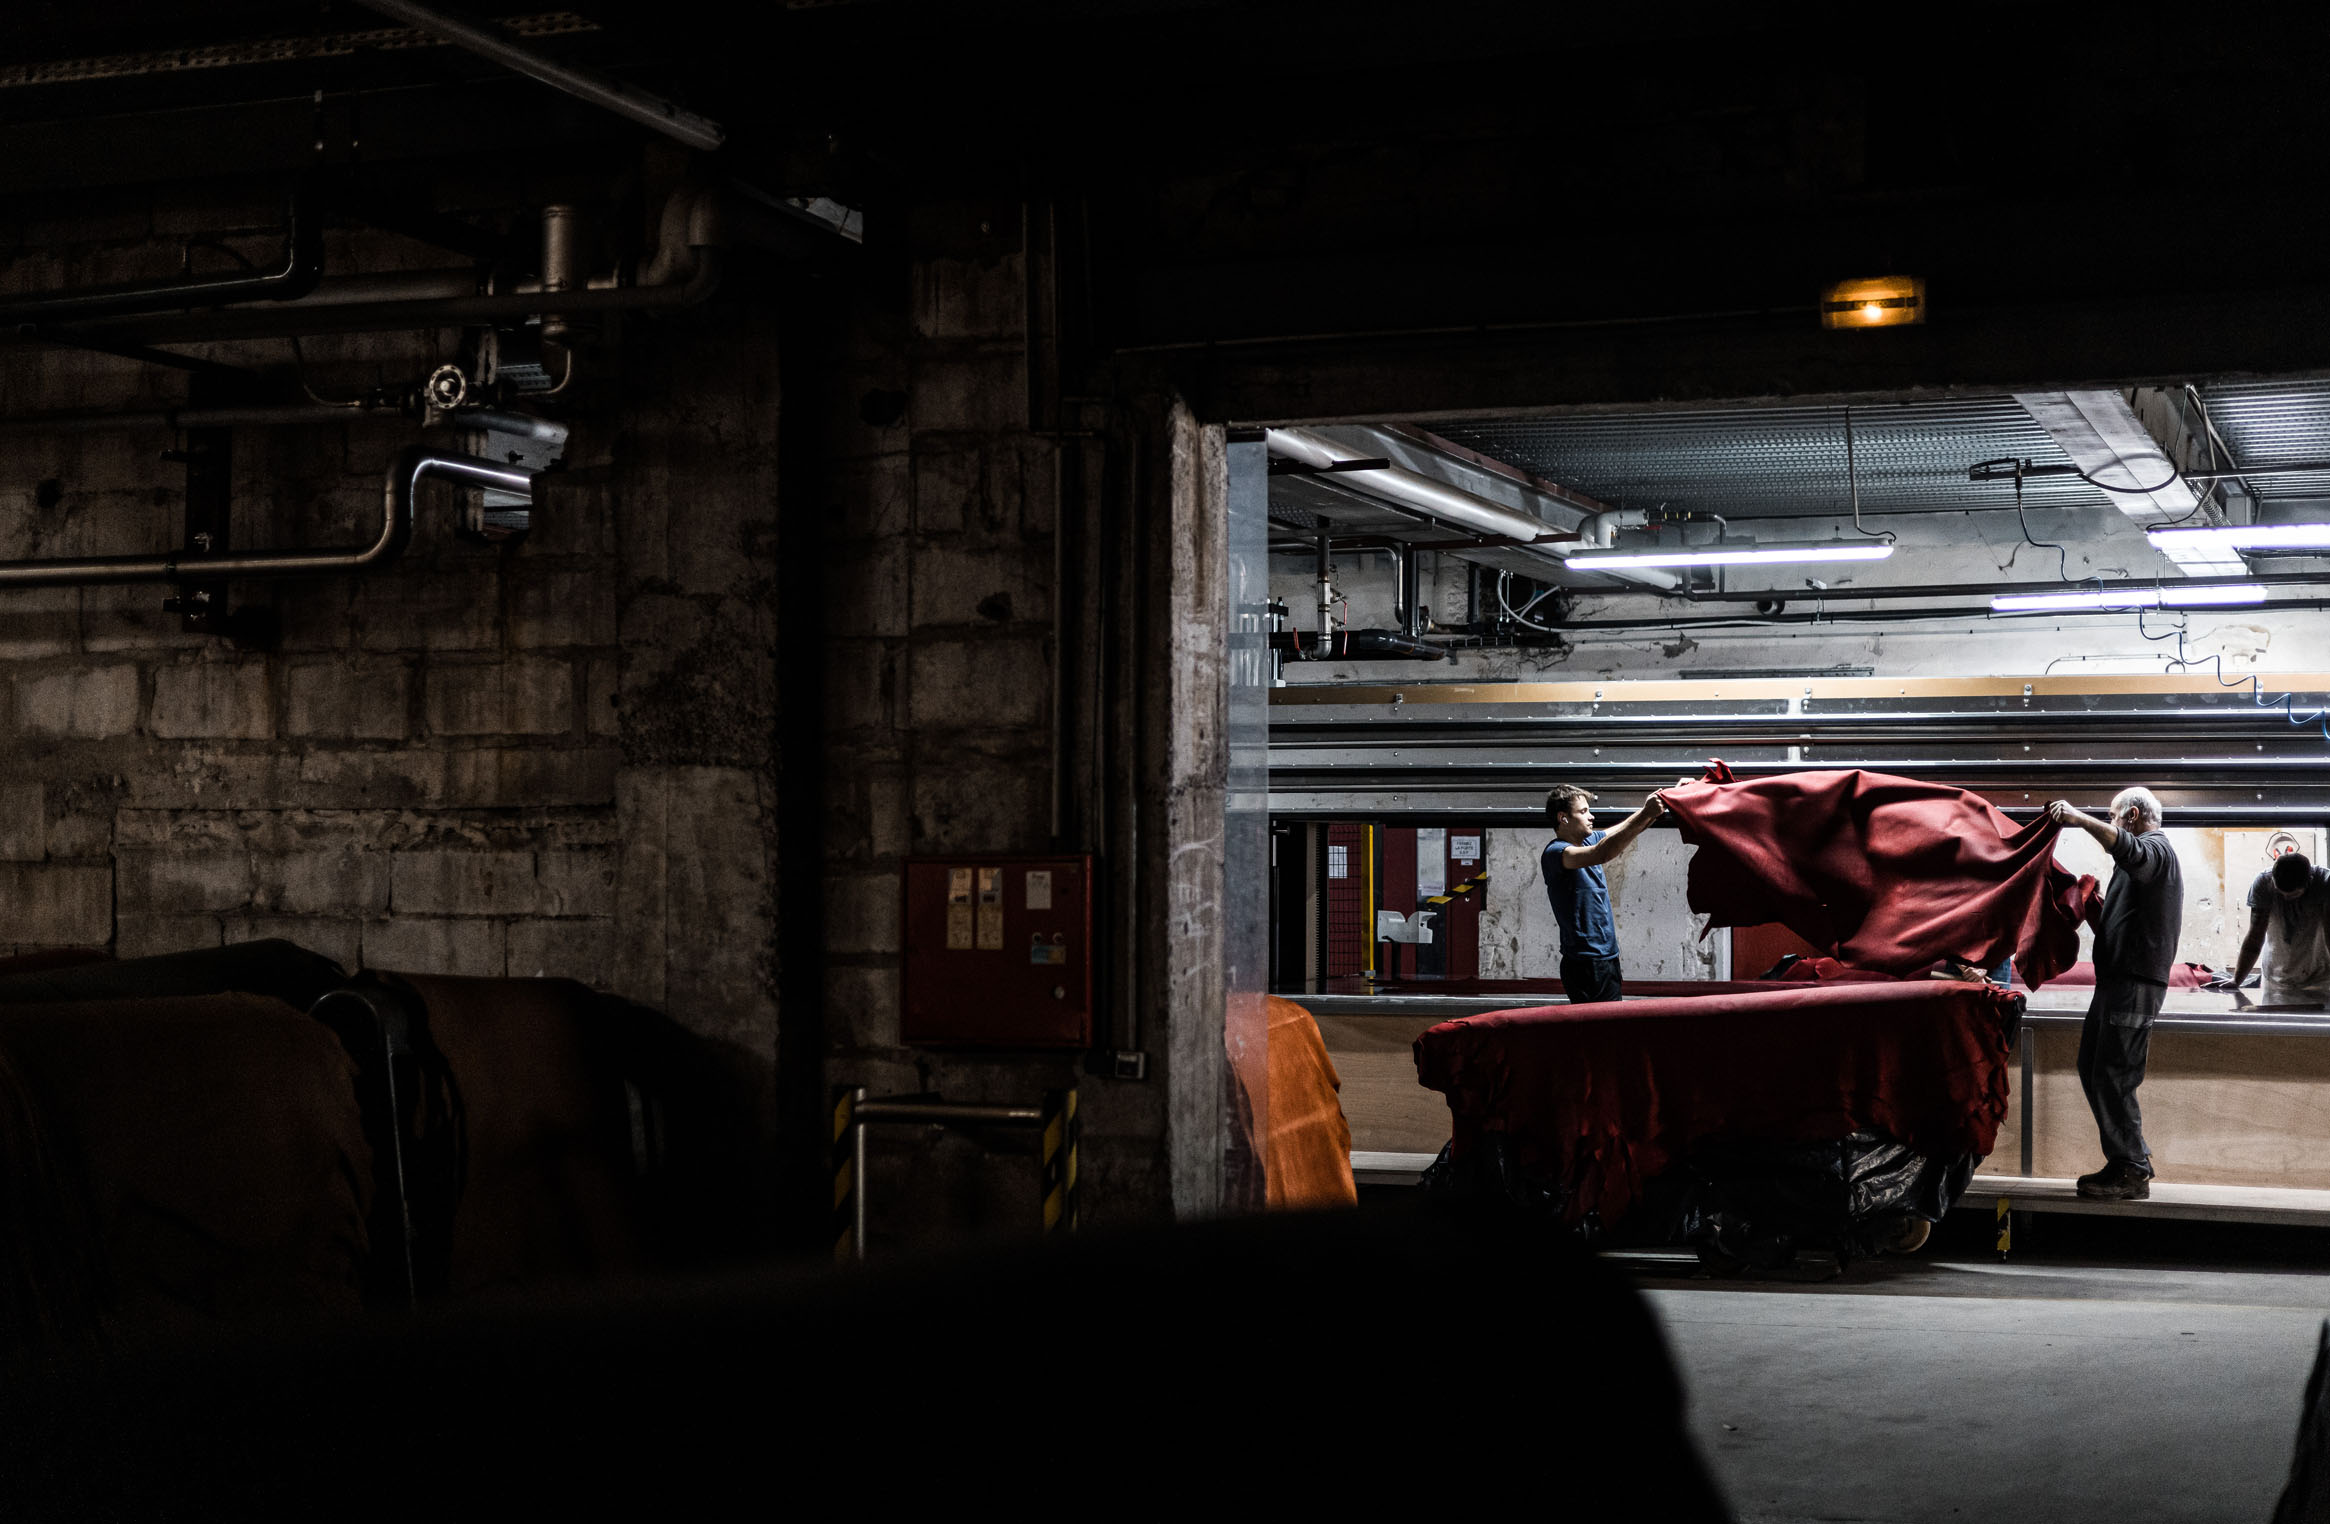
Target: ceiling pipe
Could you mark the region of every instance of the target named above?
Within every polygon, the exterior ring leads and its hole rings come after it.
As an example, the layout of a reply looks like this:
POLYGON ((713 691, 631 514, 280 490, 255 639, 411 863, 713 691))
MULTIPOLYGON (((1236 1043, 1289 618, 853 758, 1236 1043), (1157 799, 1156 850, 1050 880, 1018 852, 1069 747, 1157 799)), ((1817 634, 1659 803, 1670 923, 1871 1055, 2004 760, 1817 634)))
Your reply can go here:
MULTIPOLYGON (((2124 619, 2137 611, 2126 608, 2086 608, 2015 614, 1996 611, 1986 603, 1937 608, 1844 610, 1823 609, 1765 614, 1745 612, 1733 615, 1696 618, 1654 617, 1565 621, 1550 632, 1558 637, 1586 631, 1684 630, 1767 625, 1831 625, 1963 620, 2045 622, 2062 618, 2116 617, 2124 619)), ((2235 608, 2192 611, 2235 614, 2277 611, 2316 611, 2330 608, 2330 596, 2284 600, 2235 608)), ((2188 611, 2172 609, 2158 612, 2172 614, 2188 611)))
MULTIPOLYGON (((1517 541, 1518 547, 1550 558, 1553 553, 1534 543, 1542 537, 1569 537, 1567 532, 1540 519, 1486 501, 1397 466, 1337 471, 1344 484, 1427 514, 1456 526, 1517 541)), ((1332 470, 1345 462, 1368 458, 1309 429, 1265 429, 1265 442, 1270 454, 1321 470, 1332 470)))
MULTIPOLYGON (((1513 541, 1511 548, 1560 566, 1567 565, 1555 543, 1577 543, 1579 531, 1506 507, 1395 464, 1337 470, 1346 462, 1376 459, 1313 430, 1301 428, 1266 428, 1265 442, 1272 455, 1335 474, 1338 485, 1460 528, 1513 541)), ((1673 588, 1680 579, 1657 570, 1627 570, 1600 574, 1663 591, 1673 588)))
POLYGON ((416 491, 423 480, 434 478, 521 495, 531 501, 535 472, 463 454, 450 454, 416 444, 403 451, 389 467, 384 483, 381 529, 368 546, 342 549, 281 549, 205 554, 178 551, 160 555, 0 562, 0 589, 242 579, 367 572, 395 561, 410 543, 416 491))
MULTIPOLYGON (((67 435, 153 429, 167 431, 198 428, 277 427, 342 424, 358 419, 406 417, 396 406, 352 407, 323 404, 264 404, 235 407, 193 407, 124 411, 18 415, 0 419, 0 437, 67 435)), ((561 443, 567 436, 567 425, 529 415, 480 408, 437 414, 436 426, 493 430, 561 443)))
POLYGON ((322 264, 320 232, 302 194, 294 193, 287 202, 282 254, 271 268, 152 282, 39 293, 0 300, 0 325, 37 337, 49 325, 135 314, 165 312, 254 300, 281 301, 303 297, 317 286, 322 264))
MULTIPOLYGON (((382 300, 296 302, 60 326, 45 336, 68 343, 89 340, 184 343, 505 324, 540 315, 550 303, 540 290, 488 294, 440 295, 382 300)), ((722 275, 725 225, 718 191, 683 190, 674 192, 680 210, 668 210, 662 226, 667 239, 643 272, 658 275, 657 282, 555 292, 557 314, 570 320, 608 313, 671 311, 699 305, 715 291, 722 275)), ((462 284, 475 293, 474 272, 440 271, 401 278, 462 284)))
POLYGON ((713 152, 723 145, 726 134, 717 123, 652 94, 574 66, 552 60, 499 29, 477 25, 409 0, 358 0, 368 8, 569 95, 647 127, 699 151, 713 152))
POLYGON ((2151 579, 2097 579, 2050 581, 2020 581, 1839 587, 1816 590, 1777 588, 1736 591, 1693 591, 1681 596, 1693 603, 1758 603, 1774 601, 1802 601, 1816 598, 1840 601, 1928 599, 1978 596, 1987 601, 1990 596, 2071 592, 2109 592, 2156 588, 2175 593, 2189 593, 2196 587, 2227 585, 2274 587, 2330 586, 2330 571, 2151 579))

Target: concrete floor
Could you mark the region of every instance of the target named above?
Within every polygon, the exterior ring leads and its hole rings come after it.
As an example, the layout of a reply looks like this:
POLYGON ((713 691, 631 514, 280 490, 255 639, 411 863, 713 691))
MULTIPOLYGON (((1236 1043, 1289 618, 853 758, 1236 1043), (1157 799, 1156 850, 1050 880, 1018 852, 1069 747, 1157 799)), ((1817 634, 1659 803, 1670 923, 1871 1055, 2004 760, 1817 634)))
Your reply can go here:
POLYGON ((1635 1264, 1647 1297, 1664 1323, 1690 1395, 1690 1426, 1739 1517, 1746 1522, 2016 1518, 2047 1524, 2268 1520, 2286 1477, 2318 1332, 2330 1307, 2330 1269, 2160 1262, 2001 1261, 1965 1250, 1859 1267, 1838 1283, 1802 1285, 1697 1280, 1683 1260, 1642 1257, 1635 1264))

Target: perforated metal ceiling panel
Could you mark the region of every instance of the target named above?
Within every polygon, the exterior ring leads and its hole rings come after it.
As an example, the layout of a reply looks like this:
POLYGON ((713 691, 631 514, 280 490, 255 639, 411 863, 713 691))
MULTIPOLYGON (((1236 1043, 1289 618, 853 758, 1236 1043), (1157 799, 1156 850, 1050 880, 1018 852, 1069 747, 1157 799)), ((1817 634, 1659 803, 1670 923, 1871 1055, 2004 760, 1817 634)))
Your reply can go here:
MULTIPOLYGON (((1824 406, 1582 416, 1440 425, 1434 433, 1617 506, 1705 511, 1741 517, 1849 513, 1844 409, 1824 406)), ((1966 468, 1981 460, 2010 456, 2047 464, 2065 461, 2062 452, 2012 397, 1988 396, 1855 406, 1852 415, 1863 511, 1949 511, 2012 506, 2011 486, 1968 481, 1966 468)), ((2025 502, 2034 507, 2105 506, 2104 496, 2073 478, 2039 478, 2026 481, 2025 502)))
MULTIPOLYGON (((2210 387, 2204 391, 2210 417, 2238 464, 2244 468, 2330 460, 2330 382, 2262 383, 2210 387)), ((2247 479, 2255 490, 2267 497, 2330 497, 2330 472, 2277 474, 2267 469, 2253 470, 2247 479)))

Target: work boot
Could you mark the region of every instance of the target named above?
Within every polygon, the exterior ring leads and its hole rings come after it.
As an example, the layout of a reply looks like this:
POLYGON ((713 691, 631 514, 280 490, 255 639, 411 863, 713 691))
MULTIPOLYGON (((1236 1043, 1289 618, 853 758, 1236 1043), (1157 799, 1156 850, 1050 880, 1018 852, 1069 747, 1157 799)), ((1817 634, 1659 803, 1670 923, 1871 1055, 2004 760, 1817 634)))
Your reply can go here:
POLYGON ((2114 1200, 2148 1200, 2150 1174, 2139 1167, 2124 1161, 2111 1161, 2099 1172, 2079 1177, 2076 1184, 2077 1196, 2087 1199, 2114 1200))

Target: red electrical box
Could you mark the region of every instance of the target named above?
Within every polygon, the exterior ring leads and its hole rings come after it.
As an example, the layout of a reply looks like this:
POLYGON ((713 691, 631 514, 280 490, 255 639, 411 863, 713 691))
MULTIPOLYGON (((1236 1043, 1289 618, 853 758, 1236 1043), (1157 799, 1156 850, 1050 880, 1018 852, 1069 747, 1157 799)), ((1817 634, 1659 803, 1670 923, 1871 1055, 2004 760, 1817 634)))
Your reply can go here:
POLYGON ((1090 1046, 1095 982, 1091 857, 962 856, 907 859, 904 872, 902 1040, 914 1044, 1021 1048, 1090 1046))

